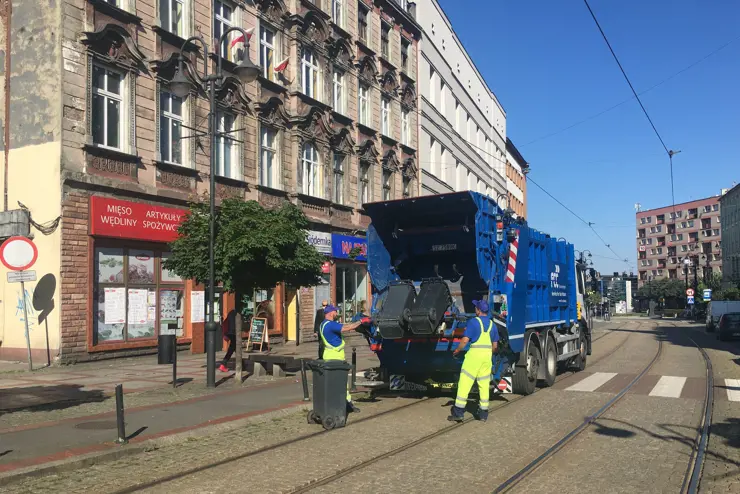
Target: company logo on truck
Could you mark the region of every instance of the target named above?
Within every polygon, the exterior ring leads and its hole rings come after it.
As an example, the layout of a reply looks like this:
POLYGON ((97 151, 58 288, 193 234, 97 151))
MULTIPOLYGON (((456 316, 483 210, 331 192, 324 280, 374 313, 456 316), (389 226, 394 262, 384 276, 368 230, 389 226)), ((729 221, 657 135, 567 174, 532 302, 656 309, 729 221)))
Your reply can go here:
POLYGON ((567 289, 565 279, 561 278, 561 275, 564 271, 559 263, 553 263, 551 267, 550 280, 550 302, 552 306, 562 306, 567 305, 567 289))

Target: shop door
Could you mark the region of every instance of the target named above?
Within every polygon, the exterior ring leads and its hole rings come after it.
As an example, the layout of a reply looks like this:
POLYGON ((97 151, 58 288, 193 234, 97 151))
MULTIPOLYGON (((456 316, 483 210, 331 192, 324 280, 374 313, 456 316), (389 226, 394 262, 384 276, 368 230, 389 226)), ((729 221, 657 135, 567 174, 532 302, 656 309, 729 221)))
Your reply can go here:
POLYGON ((286 320, 285 319, 286 335, 286 341, 297 341, 297 299, 298 299, 296 290, 291 288, 286 288, 285 294, 286 320))

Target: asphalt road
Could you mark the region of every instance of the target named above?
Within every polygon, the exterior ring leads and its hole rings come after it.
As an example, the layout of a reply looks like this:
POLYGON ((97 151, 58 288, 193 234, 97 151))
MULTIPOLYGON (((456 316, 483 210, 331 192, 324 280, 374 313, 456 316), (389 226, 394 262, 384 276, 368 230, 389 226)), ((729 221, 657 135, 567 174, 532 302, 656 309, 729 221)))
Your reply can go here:
POLYGON ((219 434, 74 471, 25 480, 4 487, 2 492, 96 492, 261 493, 284 492, 348 493, 441 492, 489 493, 506 484, 512 493, 681 492, 689 480, 705 405, 707 364, 697 345, 705 349, 713 368, 714 396, 710 434, 702 469, 699 492, 739 493, 740 485, 740 342, 720 342, 701 328, 681 322, 616 319, 601 326, 585 372, 561 375, 555 386, 523 398, 511 395, 494 399, 488 423, 472 421, 451 429, 445 419, 449 409, 447 399, 414 400, 406 398, 385 398, 363 405, 362 414, 351 417, 348 427, 321 434, 316 426, 308 425, 303 414, 285 417, 235 432, 219 434))

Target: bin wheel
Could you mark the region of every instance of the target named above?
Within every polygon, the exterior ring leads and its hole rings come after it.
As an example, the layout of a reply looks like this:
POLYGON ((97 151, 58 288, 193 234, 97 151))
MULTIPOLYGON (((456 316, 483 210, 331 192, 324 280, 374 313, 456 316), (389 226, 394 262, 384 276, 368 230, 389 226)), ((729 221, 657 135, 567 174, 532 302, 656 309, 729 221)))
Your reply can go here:
POLYGON ((336 427, 336 422, 334 418, 332 417, 324 417, 322 423, 324 429, 329 430, 330 430, 336 427))
POLYGON ((310 410, 307 415, 307 423, 310 424, 320 424, 321 422, 318 417, 314 410, 310 410))

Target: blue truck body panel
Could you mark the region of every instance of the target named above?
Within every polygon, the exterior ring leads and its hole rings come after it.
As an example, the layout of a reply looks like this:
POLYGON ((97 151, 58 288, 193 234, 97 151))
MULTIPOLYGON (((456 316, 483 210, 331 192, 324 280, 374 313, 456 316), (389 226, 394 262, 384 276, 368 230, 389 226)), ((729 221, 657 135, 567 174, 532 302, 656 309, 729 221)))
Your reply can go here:
POLYGON ((381 350, 377 351, 382 366, 392 374, 434 378, 446 374, 458 374, 462 360, 451 357, 468 318, 475 317, 472 300, 486 299, 496 316, 497 326, 506 336, 509 351, 493 361, 494 377, 498 377, 507 358, 510 364, 524 346, 524 335, 528 328, 544 326, 571 326, 577 319, 574 245, 556 239, 531 228, 522 220, 507 215, 492 198, 475 192, 460 192, 367 204, 363 207, 372 221, 368 229, 368 269, 373 288, 373 317, 381 313, 391 287, 404 281, 412 282, 418 295, 425 280, 443 280, 449 289, 451 303, 445 308, 444 332, 420 335, 407 332, 386 339, 376 329, 370 343, 381 343, 381 350), (515 266, 513 281, 507 278, 507 271, 513 259, 515 266), (514 253, 512 244, 518 245, 514 253))

